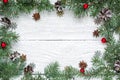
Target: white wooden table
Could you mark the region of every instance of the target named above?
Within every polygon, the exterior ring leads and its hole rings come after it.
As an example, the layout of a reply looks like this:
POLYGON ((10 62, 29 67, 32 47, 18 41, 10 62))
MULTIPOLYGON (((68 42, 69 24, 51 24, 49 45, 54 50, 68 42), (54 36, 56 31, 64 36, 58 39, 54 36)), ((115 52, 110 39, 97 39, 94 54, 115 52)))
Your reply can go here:
POLYGON ((105 45, 102 44, 100 40, 102 39, 100 38, 94 38, 92 32, 100 26, 98 26, 94 24, 94 19, 91 18, 87 16, 82 18, 75 18, 74 14, 73 13, 69 11, 65 11, 65 13, 63 17, 58 17, 56 14, 56 12, 41 12, 41 18, 39 21, 35 21, 31 18, 34 11, 31 14, 27 15, 23 14, 18 18, 14 20, 18 24, 18 28, 16 30, 17 34, 18 32, 20 36, 20 39, 18 43, 13 45, 13 50, 18 51, 27 55, 27 63, 35 63, 36 65, 35 71, 43 72, 45 65, 46 67, 49 63, 57 61, 60 63, 60 68, 63 69, 64 69, 65 66, 71 65, 79 69, 78 63, 82 60, 86 61, 88 64, 87 70, 88 69, 92 66, 90 61, 91 61, 92 56, 94 55, 96 50, 104 51, 104 49, 105 45))

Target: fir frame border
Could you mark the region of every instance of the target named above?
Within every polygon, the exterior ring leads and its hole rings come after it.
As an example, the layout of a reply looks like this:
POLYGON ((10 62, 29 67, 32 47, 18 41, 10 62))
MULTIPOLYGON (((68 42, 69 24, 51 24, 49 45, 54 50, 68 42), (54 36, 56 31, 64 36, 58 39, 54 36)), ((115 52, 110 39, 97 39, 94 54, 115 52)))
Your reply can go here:
MULTIPOLYGON (((98 29, 100 32, 100 36, 105 37, 106 37, 107 41, 108 41, 106 45, 108 46, 105 49, 105 51, 102 56, 98 55, 101 52, 96 52, 96 53, 92 60, 93 66, 88 72, 87 70, 87 74, 93 74, 88 76, 83 76, 81 77, 85 77, 87 79, 100 77, 104 80, 112 80, 114 76, 117 79, 115 80, 120 80, 120 74, 118 74, 114 73, 113 66, 116 59, 120 59, 119 57, 120 53, 120 39, 117 41, 115 40, 114 35, 115 34, 119 35, 119 39, 120 37, 120 8, 120 0, 62 0, 63 4, 63 6, 67 8, 68 9, 73 11, 77 17, 79 17, 90 14, 91 17, 95 17, 98 15, 99 11, 106 7, 109 7, 111 11, 112 9, 113 14, 112 18, 101 25, 98 29), (82 6, 85 2, 86 3, 90 4, 88 9, 86 10, 83 9, 82 6)), ((0 3, 0 15, 13 18, 14 17, 18 17, 20 13, 30 13, 33 9, 37 9, 40 12, 45 10, 48 11, 53 11, 54 9, 54 5, 49 2, 51 1, 47 0, 29 0, 32 1, 32 5, 30 1, 28 4, 23 3, 28 0, 22 0, 19 2, 17 2, 21 0, 19 0, 10 0, 8 4, 0 3)), ((53 78, 52 80, 68 80, 68 79, 61 77, 60 79, 60 75, 58 78, 54 76, 56 78, 56 79, 53 78)), ((75 70, 76 75, 74 73, 74 76, 80 76, 78 72, 78 69, 77 71, 75 70)), ((51 74, 50 76, 53 76, 54 74, 49 73, 49 69, 51 69, 47 67, 49 66, 45 67, 48 69, 48 73, 51 74)), ((51 64, 48 66, 57 65, 57 63, 56 63, 52 64, 51 64)), ((40 75, 41 79, 38 80, 43 80, 42 79, 42 77, 40 75)), ((58 71, 60 73, 62 72, 58 70, 55 71, 58 71)), ((72 71, 70 72, 75 72, 73 71, 72 71)), ((47 73, 46 75, 48 75, 47 73)), ((35 79, 37 80, 39 79, 35 79)))

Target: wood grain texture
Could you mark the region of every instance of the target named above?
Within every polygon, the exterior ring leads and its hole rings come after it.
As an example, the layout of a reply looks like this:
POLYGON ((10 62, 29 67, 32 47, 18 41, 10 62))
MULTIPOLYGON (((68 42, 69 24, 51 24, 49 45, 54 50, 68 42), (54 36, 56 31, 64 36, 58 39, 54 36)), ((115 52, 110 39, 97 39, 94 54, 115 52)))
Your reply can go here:
POLYGON ((92 66, 90 60, 91 62, 92 55, 93 57, 95 51, 100 50, 100 51, 104 51, 104 49, 105 45, 100 42, 100 39, 102 38, 94 38, 92 34, 92 33, 98 26, 94 24, 94 19, 88 16, 81 18, 75 18, 72 12, 68 11, 65 11, 65 15, 62 17, 58 17, 56 14, 56 12, 41 12, 41 20, 37 21, 35 21, 31 18, 34 11, 31 14, 27 15, 23 14, 18 18, 14 20, 18 24, 18 28, 16 30, 18 34, 19 32, 20 38, 20 39, 18 43, 13 46, 13 50, 16 50, 22 53, 28 54, 27 55, 27 64, 31 63, 32 62, 36 64, 36 66, 35 71, 39 72, 37 71, 43 72, 45 66, 52 62, 57 61, 60 63, 60 68, 63 69, 64 69, 65 66, 71 65, 79 69, 78 65, 79 61, 84 60, 88 63, 88 69, 92 66))

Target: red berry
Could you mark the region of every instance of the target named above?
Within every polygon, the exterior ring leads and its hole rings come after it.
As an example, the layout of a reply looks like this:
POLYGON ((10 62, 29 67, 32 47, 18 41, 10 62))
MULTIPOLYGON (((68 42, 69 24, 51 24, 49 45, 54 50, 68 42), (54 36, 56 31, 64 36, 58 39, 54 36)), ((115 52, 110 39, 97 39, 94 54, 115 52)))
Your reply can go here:
POLYGON ((107 42, 106 38, 102 38, 101 41, 102 43, 106 43, 107 42))
POLYGON ((83 5, 84 10, 85 9, 87 9, 89 5, 86 3, 83 5))
POLYGON ((82 73, 86 72, 85 71, 84 68, 81 68, 80 71, 82 73))
POLYGON ((8 3, 8 0, 3 0, 3 3, 8 3))
POLYGON ((1 45, 2 48, 5 48, 6 47, 6 43, 4 42, 2 42, 1 45))

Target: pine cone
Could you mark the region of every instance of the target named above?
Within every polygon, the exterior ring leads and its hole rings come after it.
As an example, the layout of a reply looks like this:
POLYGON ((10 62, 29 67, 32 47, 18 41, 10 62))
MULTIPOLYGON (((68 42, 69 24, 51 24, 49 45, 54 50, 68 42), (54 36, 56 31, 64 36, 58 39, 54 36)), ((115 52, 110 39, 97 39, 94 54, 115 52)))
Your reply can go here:
POLYGON ((59 0, 55 3, 55 7, 57 11, 57 15, 59 16, 63 16, 64 12, 63 11, 62 2, 59 0))
POLYGON ((95 20, 96 25, 97 24, 101 24, 99 23, 109 20, 112 16, 112 11, 110 9, 106 8, 102 9, 104 10, 101 10, 99 14, 95 20))
POLYGON ((111 10, 107 9, 109 8, 104 8, 102 11, 101 10, 99 15, 101 19, 102 18, 105 22, 106 21, 110 18, 112 17, 112 13, 111 10))
POLYGON ((20 58, 22 61, 26 61, 26 55, 22 54, 20 57, 20 58))
POLYGON ((86 68, 87 67, 87 63, 83 61, 80 61, 79 66, 81 68, 86 68))
POLYGON ((9 20, 7 17, 3 17, 2 19, 1 17, 1 22, 8 23, 6 24, 11 24, 10 18, 9 20))
POLYGON ((99 31, 98 30, 94 30, 93 35, 93 36, 98 37, 99 37, 99 31))
POLYGON ((35 20, 36 21, 40 19, 40 14, 39 13, 35 13, 34 12, 33 17, 35 20))
POLYGON ((57 11, 57 15, 61 17, 62 15, 63 17, 64 12, 62 11, 57 11))
POLYGON ((57 15, 59 16, 63 16, 64 12, 61 6, 60 6, 57 11, 57 15))
POLYGON ((27 73, 32 74, 33 70, 33 67, 29 65, 28 66, 24 68, 24 74, 29 74, 27 73))
POLYGON ((59 1, 55 2, 55 5, 56 11, 59 7, 60 5, 61 7, 62 3, 62 2, 58 0, 59 1))
POLYGON ((120 73, 120 60, 117 60, 114 65, 114 70, 118 73, 120 73))
POLYGON ((14 53, 10 54, 9 58, 13 61, 14 61, 20 57, 20 52, 19 54, 16 50, 14 53))

